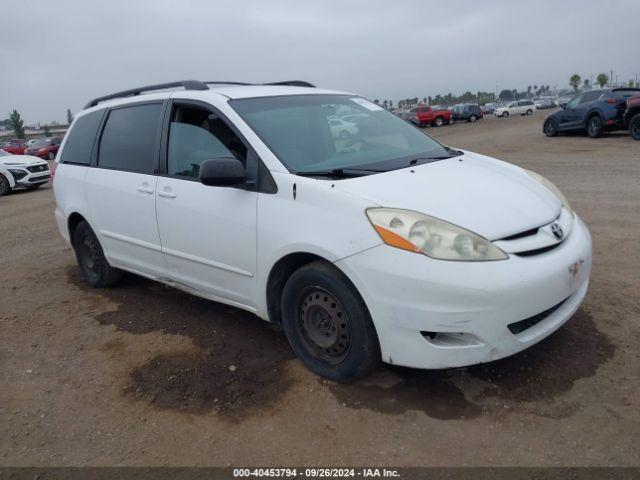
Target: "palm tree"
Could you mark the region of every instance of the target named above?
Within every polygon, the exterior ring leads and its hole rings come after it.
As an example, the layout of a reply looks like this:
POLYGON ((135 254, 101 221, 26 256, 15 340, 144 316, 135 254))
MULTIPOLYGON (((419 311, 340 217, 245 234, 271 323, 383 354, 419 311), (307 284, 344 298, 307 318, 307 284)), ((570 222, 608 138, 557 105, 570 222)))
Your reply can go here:
POLYGON ((609 82, 609 77, 605 73, 601 73, 597 75, 596 80, 597 84, 602 88, 609 82))
POLYGON ((571 85, 574 90, 574 92, 577 92, 579 86, 581 81, 581 77, 577 74, 573 74, 570 78, 569 80, 569 84, 571 85))
POLYGON ((586 91, 587 90, 590 88, 590 83, 589 79, 584 79, 583 83, 583 87, 586 91))

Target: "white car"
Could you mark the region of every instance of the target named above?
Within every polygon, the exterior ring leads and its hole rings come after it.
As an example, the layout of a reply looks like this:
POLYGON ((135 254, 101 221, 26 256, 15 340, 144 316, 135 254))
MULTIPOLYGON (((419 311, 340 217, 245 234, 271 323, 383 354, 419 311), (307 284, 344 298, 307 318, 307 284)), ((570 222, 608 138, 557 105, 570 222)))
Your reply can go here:
POLYGON ((536 109, 534 102, 530 100, 520 100, 509 103, 508 105, 499 107, 495 109, 494 114, 499 117, 506 117, 517 114, 522 115, 532 115, 536 109))
POLYGON ((350 122, 337 119, 328 119, 328 122, 331 129, 332 135, 334 138, 338 138, 345 139, 358 134, 358 128, 356 124, 350 122))
POLYGON ((0 149, 0 197, 7 194, 17 187, 23 187, 29 189, 35 189, 46 183, 50 180, 51 176, 48 163, 38 157, 26 155, 14 155, 0 149))
POLYGON ((281 323, 293 350, 310 370, 335 381, 358 377, 372 370, 381 361, 416 368, 448 368, 491 361, 519 352, 547 337, 567 321, 579 307, 587 291, 591 266, 591 239, 587 228, 555 185, 537 174, 492 158, 446 147, 372 102, 353 94, 317 89, 300 82, 271 85, 214 85, 191 80, 130 90, 93 100, 75 119, 61 147, 54 181, 55 215, 60 232, 74 250, 83 276, 93 287, 115 285, 125 270, 203 297, 244 309, 270 322, 281 323), (361 115, 358 134, 346 142, 333 137, 326 120, 344 109, 361 115), (181 85, 185 90, 150 92, 181 85))

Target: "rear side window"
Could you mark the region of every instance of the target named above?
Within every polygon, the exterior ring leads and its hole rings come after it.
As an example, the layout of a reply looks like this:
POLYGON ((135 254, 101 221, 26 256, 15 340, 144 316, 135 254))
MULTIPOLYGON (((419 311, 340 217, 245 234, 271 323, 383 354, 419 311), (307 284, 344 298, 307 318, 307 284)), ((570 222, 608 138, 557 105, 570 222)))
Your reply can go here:
POLYGON ((73 127, 68 134, 68 135, 61 159, 61 163, 66 163, 82 165, 90 165, 92 150, 95 139, 104 110, 100 110, 78 117, 73 127))
POLYGON ((98 164, 100 167, 144 173, 153 173, 154 169, 158 130, 162 105, 158 103, 129 106, 112 110, 109 114, 100 141, 98 164))
POLYGON ((580 102, 581 103, 588 103, 596 100, 601 97, 601 92, 597 91, 592 91, 586 93, 582 95, 580 102))

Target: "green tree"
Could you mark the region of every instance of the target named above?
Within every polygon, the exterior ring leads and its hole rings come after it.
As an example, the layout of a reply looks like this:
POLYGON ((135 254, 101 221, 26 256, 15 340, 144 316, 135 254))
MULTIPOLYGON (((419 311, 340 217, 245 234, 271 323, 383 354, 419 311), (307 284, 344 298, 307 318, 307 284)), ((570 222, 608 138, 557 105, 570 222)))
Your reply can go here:
POLYGON ((601 73, 597 75, 596 80, 597 84, 602 88, 608 84, 609 80, 609 79, 608 75, 604 73, 601 73))
POLYGON ((574 90, 574 92, 577 92, 579 86, 581 81, 581 77, 577 74, 573 74, 569 79, 569 83, 574 90))
POLYGON ((18 139, 24 139, 25 137, 24 122, 16 109, 14 109, 9 118, 10 122, 11 122, 11 126, 15 134, 18 139))
POLYGON ((67 118, 67 124, 70 125, 73 121, 74 118, 72 113, 70 109, 67 109, 67 114, 66 112, 67 118))

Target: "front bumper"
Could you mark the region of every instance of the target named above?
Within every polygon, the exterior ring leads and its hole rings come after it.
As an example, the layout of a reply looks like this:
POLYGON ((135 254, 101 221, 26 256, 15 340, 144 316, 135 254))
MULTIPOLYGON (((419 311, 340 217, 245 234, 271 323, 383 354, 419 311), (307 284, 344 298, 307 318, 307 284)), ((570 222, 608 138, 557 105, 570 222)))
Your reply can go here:
POLYGON ((9 170, 15 181, 16 186, 28 187, 31 186, 45 183, 51 180, 51 172, 46 161, 41 164, 22 166, 11 166, 9 170), (45 170, 38 170, 44 166, 45 170), (31 171, 36 170, 38 171, 31 171))
POLYGON ((440 261, 384 245, 379 246, 335 262, 355 284, 368 306, 378 334, 384 362, 418 368, 449 368, 487 362, 514 354, 540 341, 563 325, 578 309, 587 291, 591 265, 591 238, 585 225, 577 216, 572 231, 560 246, 550 251, 529 257, 520 257, 511 253, 509 260, 489 262, 460 262, 440 261))

